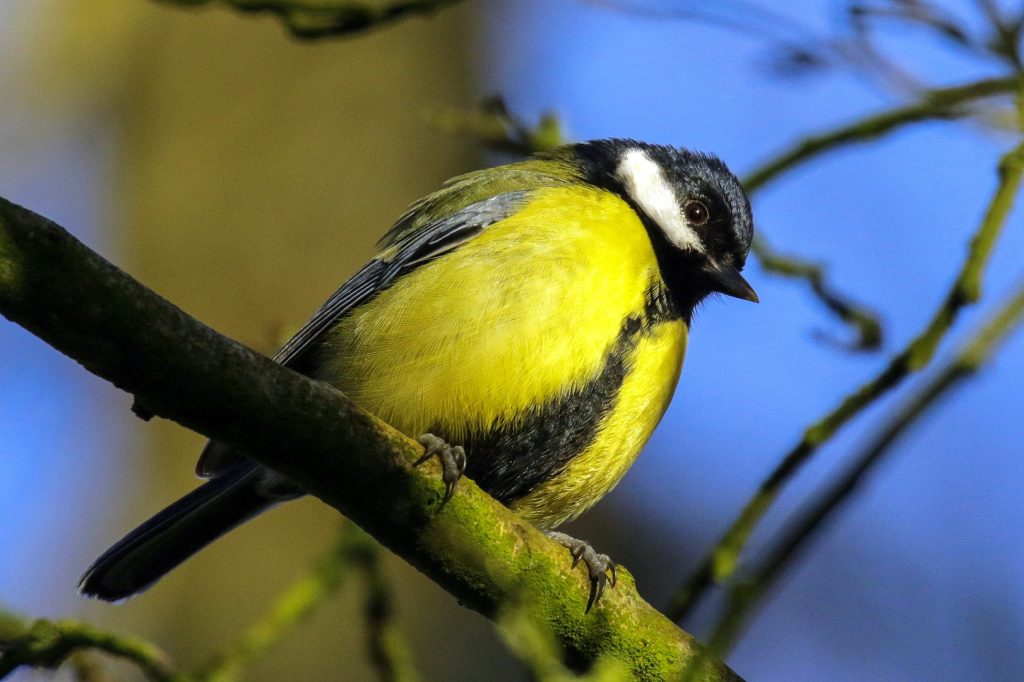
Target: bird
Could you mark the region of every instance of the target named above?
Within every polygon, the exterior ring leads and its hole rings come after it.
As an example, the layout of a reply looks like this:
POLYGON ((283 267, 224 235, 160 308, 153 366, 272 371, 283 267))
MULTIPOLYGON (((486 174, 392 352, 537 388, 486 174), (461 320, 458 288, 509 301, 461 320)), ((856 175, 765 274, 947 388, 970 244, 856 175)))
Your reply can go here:
MULTIPOLYGON (((462 475, 569 550, 573 569, 582 560, 591 580, 587 612, 615 580, 615 563, 585 542, 554 530, 590 508, 620 481, 654 431, 675 393, 694 312, 711 294, 758 302, 758 296, 741 274, 753 237, 752 209, 739 179, 714 155, 628 139, 610 138, 564 145, 517 161, 460 175, 412 205, 379 241, 379 253, 338 289, 274 357, 277 362, 333 386, 425 447, 421 462, 440 457, 446 503, 462 475)), ((139 593, 221 535, 279 503, 305 494, 300 488, 226 444, 210 440, 198 460, 197 475, 209 480, 135 529, 100 556, 84 574, 78 588, 83 595, 117 602, 139 593)))

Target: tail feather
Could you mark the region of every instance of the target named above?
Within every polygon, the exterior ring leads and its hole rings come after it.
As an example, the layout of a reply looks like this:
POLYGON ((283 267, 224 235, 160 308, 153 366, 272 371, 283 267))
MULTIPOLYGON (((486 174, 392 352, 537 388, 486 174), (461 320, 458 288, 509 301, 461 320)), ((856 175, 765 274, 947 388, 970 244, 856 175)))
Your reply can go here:
POLYGON ((81 594, 109 601, 125 599, 142 591, 218 537, 269 508, 279 500, 267 496, 258 485, 262 471, 252 461, 244 461, 175 502, 138 527, 102 554, 84 574, 79 584, 81 594))

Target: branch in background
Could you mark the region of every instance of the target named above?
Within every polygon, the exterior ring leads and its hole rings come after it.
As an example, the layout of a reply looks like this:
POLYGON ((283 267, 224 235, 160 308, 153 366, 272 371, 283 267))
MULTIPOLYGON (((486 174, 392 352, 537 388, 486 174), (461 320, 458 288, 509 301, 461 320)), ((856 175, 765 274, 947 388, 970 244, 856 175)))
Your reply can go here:
MULTIPOLYGON (((1013 77, 988 80, 926 92, 917 102, 868 117, 826 133, 809 137, 763 164, 746 176, 742 183, 751 195, 790 170, 822 154, 853 143, 867 142, 887 134, 905 125, 931 119, 943 119, 969 115, 970 111, 963 105, 991 96, 1011 93, 1024 87, 1024 77, 1013 77)), ((882 344, 882 327, 876 313, 853 301, 827 283, 822 267, 795 256, 781 254, 773 249, 759 234, 755 239, 752 249, 765 271, 785 277, 805 279, 818 299, 857 333, 857 338, 848 345, 852 350, 875 350, 882 344)))
POLYGON ((352 524, 346 524, 342 529, 338 538, 329 550, 316 560, 312 568, 283 593, 263 619, 252 625, 238 641, 195 676, 197 680, 211 682, 226 682, 237 679, 242 669, 264 654, 296 626, 305 620, 320 606, 340 588, 352 567, 351 547, 358 532, 352 524))
POLYGON ((496 621, 498 631, 508 648, 526 665, 534 680, 541 682, 619 682, 630 679, 629 672, 621 663, 608 657, 601 658, 584 674, 576 674, 562 663, 564 654, 551 632, 530 618, 527 610, 513 604, 505 607, 496 621))
POLYGON ((400 0, 386 4, 381 3, 335 0, 227 0, 161 0, 168 3, 186 6, 197 6, 211 4, 222 4, 244 12, 271 14, 277 16, 292 35, 302 39, 317 39, 327 37, 348 36, 388 25, 406 17, 416 15, 428 15, 447 7, 458 3, 463 0, 400 0))
POLYGON ((557 116, 550 112, 543 114, 536 125, 531 125, 511 112, 500 95, 484 98, 476 108, 470 109, 455 107, 447 107, 427 112, 428 123, 437 129, 456 135, 465 135, 481 142, 494 151, 520 156, 525 156, 549 150, 569 142, 557 116))
POLYGON ((370 661, 382 682, 414 682, 419 676, 414 666, 411 652, 395 623, 391 587, 384 575, 380 562, 380 548, 370 537, 358 529, 354 529, 347 546, 348 560, 363 573, 366 584, 366 597, 364 605, 364 613, 367 629, 367 642, 370 661))
POLYGON ((849 144, 871 141, 889 133, 905 125, 926 120, 958 118, 968 116, 971 112, 965 105, 985 98, 1013 93, 1024 87, 1024 76, 1015 76, 978 81, 963 85, 926 91, 917 102, 867 117, 829 132, 809 137, 761 165, 745 177, 743 183, 748 192, 754 193, 784 173, 824 153, 849 144))
POLYGON ((886 394, 910 375, 922 369, 931 361, 936 349, 954 323, 962 308, 977 301, 980 294, 981 277, 1019 189, 1024 161, 1024 144, 1003 157, 999 167, 999 184, 979 228, 971 240, 969 251, 960 271, 943 301, 927 325, 907 347, 893 358, 879 374, 848 396, 828 414, 808 428, 800 442, 792 449, 764 482, 711 553, 677 592, 665 613, 676 622, 687 615, 700 595, 714 582, 723 583, 733 577, 739 557, 754 529, 772 504, 783 486, 790 480, 804 463, 844 425, 868 406, 886 394))
MULTIPOLYGON (((130 662, 139 668, 149 680, 156 682, 171 682, 177 678, 168 658, 158 647, 137 637, 117 635, 102 631, 84 623, 71 620, 52 621, 40 619, 30 623, 0 610, 0 678, 4 678, 20 666, 29 666, 39 668, 57 668, 71 655, 84 650, 100 651, 130 662)), ((5 274, 0 268, 0 277, 5 274)))
POLYGON ((827 282, 824 269, 821 265, 809 262, 792 255, 783 255, 768 245, 765 238, 759 234, 754 239, 752 250, 764 271, 783 277, 806 280, 817 298, 825 304, 827 308, 857 332, 856 340, 846 343, 836 343, 854 351, 870 351, 880 349, 883 339, 882 326, 876 313, 855 302, 834 288, 827 282))
MULTIPOLYGON (((423 447, 361 409, 329 385, 304 377, 212 331, 120 271, 49 221, 0 198, 0 312, 82 364, 85 368, 130 393, 146 410, 245 451, 252 459, 272 468, 344 514, 468 606, 493 619, 512 598, 528 606, 530 618, 549 627, 575 666, 584 667, 605 656, 621 661, 638 680, 677 677, 700 648, 694 640, 640 598, 629 573, 621 570, 619 582, 590 614, 583 612, 590 584, 584 569, 570 569, 565 550, 481 491, 470 479, 461 482, 450 501, 440 509, 443 490, 438 463, 412 467, 423 447)), ((707 679, 735 679, 735 674, 719 662, 707 679)))
POLYGON ((1024 285, 1016 293, 969 342, 916 393, 895 412, 878 434, 854 459, 854 464, 789 523, 772 544, 772 548, 752 575, 731 587, 724 613, 708 641, 708 656, 721 656, 731 648, 751 612, 815 533, 856 490, 870 472, 881 462, 901 436, 944 395, 976 374, 1006 340, 1011 332, 1024 321, 1024 285))
POLYGON ((287 589, 263 619, 250 627, 238 642, 197 673, 188 675, 174 674, 166 662, 166 656, 153 645, 139 640, 101 633, 82 623, 38 621, 29 627, 11 615, 0 614, 0 678, 22 665, 56 668, 69 658, 79 678, 102 679, 101 669, 92 660, 76 655, 79 649, 92 648, 133 660, 153 681, 188 680, 195 682, 229 682, 240 678, 243 669, 267 652, 337 591, 353 567, 362 571, 369 584, 367 616, 372 662, 381 673, 381 680, 412 681, 417 679, 408 650, 390 619, 390 590, 380 571, 378 558, 379 550, 369 537, 354 525, 346 523, 333 547, 316 561, 311 570, 287 589), (89 642, 83 641, 81 632, 91 633, 89 642))
POLYGON ((91 655, 87 652, 76 652, 69 657, 67 664, 72 672, 73 678, 76 682, 116 682, 115 678, 108 676, 101 664, 97 661, 95 656, 91 655))

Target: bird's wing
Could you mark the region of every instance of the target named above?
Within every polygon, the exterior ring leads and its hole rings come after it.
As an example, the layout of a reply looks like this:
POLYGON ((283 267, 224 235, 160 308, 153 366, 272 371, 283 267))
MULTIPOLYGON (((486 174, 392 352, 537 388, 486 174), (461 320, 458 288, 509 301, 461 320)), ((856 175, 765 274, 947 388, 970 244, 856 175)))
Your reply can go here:
POLYGON ((319 345, 324 333, 335 325, 340 318, 386 288, 401 276, 470 240, 488 227, 514 213, 525 200, 528 193, 524 190, 501 194, 469 205, 443 218, 425 223, 417 228, 403 233, 335 292, 296 335, 283 346, 274 357, 275 361, 305 373, 309 352, 319 345))
MULTIPOLYGON (((421 212, 429 207, 423 203, 416 205, 398 221, 382 242, 383 250, 336 291, 313 316, 274 356, 275 361, 305 374, 312 374, 314 354, 327 332, 346 314, 386 288, 401 276, 470 240, 488 227, 514 213, 525 201, 529 192, 524 189, 503 193, 471 204, 441 218, 425 221, 421 212)), ((211 440, 200 456, 196 470, 198 475, 205 478, 215 477, 233 464, 241 456, 226 445, 211 440)))

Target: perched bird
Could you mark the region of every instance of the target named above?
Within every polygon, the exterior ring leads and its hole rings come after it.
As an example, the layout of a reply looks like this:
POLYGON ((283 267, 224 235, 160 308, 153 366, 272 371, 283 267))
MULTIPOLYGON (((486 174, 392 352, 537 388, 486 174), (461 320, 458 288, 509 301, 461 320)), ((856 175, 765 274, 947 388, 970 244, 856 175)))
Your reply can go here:
MULTIPOLYGON (((592 585, 588 609, 614 575, 614 563, 585 543, 551 530, 587 510, 618 483, 651 435, 675 392, 694 308, 714 291, 754 302, 757 295, 740 274, 752 240, 751 205, 737 179, 715 156, 628 140, 608 139, 564 146, 519 162, 461 175, 411 207, 383 237, 379 254, 342 286, 274 357, 280 363, 335 386, 359 404, 425 445, 424 458, 442 457, 447 499, 463 471, 491 495, 567 547, 589 569, 592 585)), ((197 473, 209 481, 156 515, 105 552, 84 575, 79 588, 85 594, 112 601, 137 594, 220 535, 278 503, 304 494, 299 488, 223 444, 210 441, 198 462, 197 473)))

